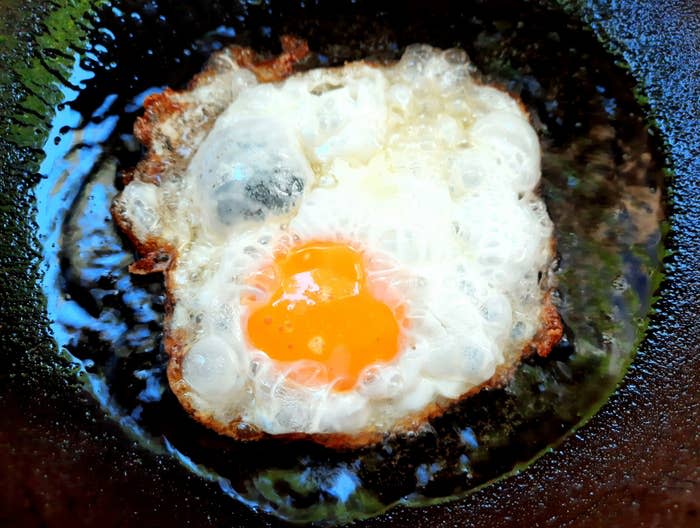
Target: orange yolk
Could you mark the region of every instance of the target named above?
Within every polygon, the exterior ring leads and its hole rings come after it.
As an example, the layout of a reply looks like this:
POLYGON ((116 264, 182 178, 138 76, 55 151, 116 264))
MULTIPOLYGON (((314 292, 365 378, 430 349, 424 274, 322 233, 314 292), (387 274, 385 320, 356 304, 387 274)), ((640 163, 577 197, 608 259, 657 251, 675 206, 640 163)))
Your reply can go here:
POLYGON ((391 361, 398 354, 400 327, 403 323, 402 307, 394 309, 372 295, 368 288, 362 253, 342 243, 312 242, 297 247, 276 257, 271 267, 251 277, 251 284, 270 295, 264 302, 247 299, 242 301, 250 306, 247 324, 247 336, 252 345, 268 354, 272 359, 283 362, 302 360, 314 360, 325 366, 325 374, 314 383, 336 382, 333 388, 340 391, 352 389, 364 368, 374 363, 391 361))

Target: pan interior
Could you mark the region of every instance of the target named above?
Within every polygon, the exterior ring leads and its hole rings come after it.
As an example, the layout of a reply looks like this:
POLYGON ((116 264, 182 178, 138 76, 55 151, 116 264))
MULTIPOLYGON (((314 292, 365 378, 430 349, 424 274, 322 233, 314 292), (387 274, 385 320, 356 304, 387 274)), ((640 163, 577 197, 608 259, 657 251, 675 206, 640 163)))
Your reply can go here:
POLYGON ((56 341, 78 366, 80 379, 106 412, 147 449, 173 456, 196 475, 219 482, 222 492, 250 506, 292 521, 343 522, 376 514, 397 503, 419 505, 460 496, 524 466, 556 443, 599 408, 625 373, 642 334, 658 282, 663 224, 663 163, 653 129, 648 126, 630 76, 579 21, 554 6, 497 1, 456 8, 444 2, 406 4, 399 9, 371 2, 266 3, 250 2, 232 6, 211 2, 161 2, 110 3, 95 15, 88 46, 77 58, 70 79, 62 79, 66 101, 55 117, 37 194, 48 267, 45 282, 56 341), (500 84, 520 97, 531 112, 543 146, 543 193, 555 226, 559 254, 559 306, 568 334, 548 359, 527 359, 504 389, 485 391, 459 404, 415 434, 359 450, 338 452, 303 442, 281 444, 273 440, 243 443, 216 435, 188 418, 168 388, 161 339, 164 293, 159 277, 132 277, 126 270, 134 255, 113 225, 107 208, 120 186, 119 171, 133 166, 142 155, 131 131, 145 96, 169 86, 182 88, 213 51, 233 42, 264 52, 279 52, 279 36, 288 32, 307 39, 314 54, 304 67, 332 65, 364 58, 391 60, 399 57, 405 45, 417 42, 464 48, 488 81, 500 84))

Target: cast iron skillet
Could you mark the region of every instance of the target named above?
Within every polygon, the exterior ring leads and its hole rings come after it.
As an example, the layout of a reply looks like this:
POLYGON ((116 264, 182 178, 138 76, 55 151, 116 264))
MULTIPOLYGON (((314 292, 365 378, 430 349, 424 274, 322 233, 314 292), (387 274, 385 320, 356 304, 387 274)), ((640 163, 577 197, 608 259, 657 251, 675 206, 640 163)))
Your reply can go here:
MULTIPOLYGON (((647 337, 621 387, 589 423, 525 471, 453 503, 421 509, 399 508, 360 524, 364 526, 552 526, 696 526, 700 521, 700 434, 698 425, 700 361, 700 212, 700 8, 693 1, 593 2, 580 6, 585 19, 629 65, 648 100, 649 108, 663 137, 674 174, 669 191, 671 228, 667 243, 673 253, 666 261, 667 278, 647 337)), ((104 418, 95 403, 73 383, 75 373, 59 357, 47 329, 45 307, 38 284, 41 242, 33 237, 31 188, 36 182, 38 147, 44 141, 55 100, 36 88, 51 77, 41 77, 42 70, 55 73, 51 57, 39 52, 42 35, 67 39, 71 21, 46 18, 55 5, 3 1, 8 38, 0 41, 7 59, 0 102, 4 127, 0 142, 0 219, 2 227, 2 350, 6 357, 0 388, 2 407, 2 525, 26 526, 101 525, 108 526, 141 525, 250 526, 279 524, 229 500, 221 500, 216 485, 201 481, 170 460, 139 449, 116 424, 104 418), (19 137, 4 133, 18 123, 36 123, 35 130, 19 137)), ((441 0, 424 7, 406 5, 406 20, 459 8, 441 0)), ((65 53, 81 52, 76 44, 65 53)), ((73 2, 77 13, 86 7, 73 2)), ((562 8, 576 9, 572 2, 562 8)))

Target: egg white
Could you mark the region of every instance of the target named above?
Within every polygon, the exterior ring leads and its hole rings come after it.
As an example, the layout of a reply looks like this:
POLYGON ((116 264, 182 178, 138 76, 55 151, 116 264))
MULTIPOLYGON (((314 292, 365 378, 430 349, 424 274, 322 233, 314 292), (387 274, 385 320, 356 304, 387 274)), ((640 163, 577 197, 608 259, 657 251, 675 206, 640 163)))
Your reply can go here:
POLYGON ((270 434, 389 431, 433 405, 455 400, 515 363, 538 330, 548 283, 539 278, 552 265, 552 224, 536 189, 540 176, 540 146, 527 115, 507 93, 475 82, 473 69, 462 51, 411 45, 398 63, 386 66, 352 63, 340 68, 310 70, 277 83, 258 83, 253 73, 234 64, 182 97, 190 108, 186 117, 163 122, 160 133, 178 140, 182 162, 169 167, 158 185, 137 178, 127 185, 114 206, 139 241, 156 240, 175 249, 177 256, 167 278, 173 307, 167 333, 186 337, 180 345, 180 376, 170 383, 184 404, 218 424, 243 423, 270 434), (278 248, 318 240, 348 242, 372 260, 370 282, 400 290, 410 327, 401 341, 406 344, 393 363, 369 366, 353 390, 338 393, 330 385, 306 386, 288 378, 291 368, 312 378, 320 366, 309 360, 282 367, 247 342, 243 329, 246 313, 239 300, 250 288, 245 279, 271 261, 278 248), (185 144, 182 131, 214 106, 219 114, 210 130, 191 130, 185 144), (259 181, 267 182, 276 191, 269 194, 259 181), (255 191, 243 191, 245 182, 253 182, 255 191))

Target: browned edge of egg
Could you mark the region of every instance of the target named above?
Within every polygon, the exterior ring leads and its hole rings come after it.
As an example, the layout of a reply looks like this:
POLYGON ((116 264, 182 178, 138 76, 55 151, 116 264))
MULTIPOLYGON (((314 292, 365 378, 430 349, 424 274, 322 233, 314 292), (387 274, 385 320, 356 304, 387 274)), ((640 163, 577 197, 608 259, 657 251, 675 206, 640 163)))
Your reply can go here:
MULTIPOLYGON (((521 360, 534 354, 545 358, 563 335, 562 322, 552 299, 553 288, 545 292, 538 331, 533 338, 510 363, 499 365, 490 379, 468 391, 455 400, 443 398, 398 422, 389 432, 370 429, 353 434, 343 433, 294 433, 271 435, 239 419, 225 424, 216 421, 211 414, 202 413, 193 407, 187 396, 188 391, 182 377, 182 362, 186 352, 183 345, 189 341, 185 330, 170 330, 170 319, 175 305, 171 294, 174 268, 177 264, 177 249, 157 237, 143 241, 138 240, 128 219, 124 218, 116 208, 112 206, 112 214, 117 224, 133 244, 140 258, 129 266, 129 271, 135 274, 162 272, 165 280, 166 292, 164 335, 164 348, 169 357, 167 375, 170 386, 185 410, 199 422, 220 434, 239 440, 254 440, 264 438, 276 438, 288 440, 310 440, 335 449, 353 449, 373 444, 391 436, 416 431, 429 420, 443 413, 449 408, 484 389, 500 388, 509 381, 521 360)), ((144 102, 144 114, 135 121, 134 134, 147 150, 146 156, 133 169, 122 172, 122 176, 125 186, 138 175, 140 180, 159 186, 164 170, 182 160, 171 150, 174 159, 164 159, 152 150, 153 135, 159 126, 161 120, 183 112, 187 105, 175 99, 179 93, 188 93, 218 73, 211 63, 213 58, 226 54, 240 66, 254 73, 258 81, 264 83, 281 81, 294 73, 296 64, 310 55, 306 40, 287 35, 281 37, 282 53, 275 57, 263 57, 250 48, 231 46, 214 54, 201 73, 197 74, 182 92, 167 88, 164 92, 148 96, 144 102)), ((219 116, 212 114, 204 127, 210 129, 219 116)), ((527 116, 527 110, 519 97, 512 96, 527 116)), ((363 61, 369 66, 378 67, 383 65, 377 62, 363 61)), ((555 239, 551 239, 551 252, 555 254, 555 239)), ((504 88, 495 86, 502 91, 507 92, 504 88)))

